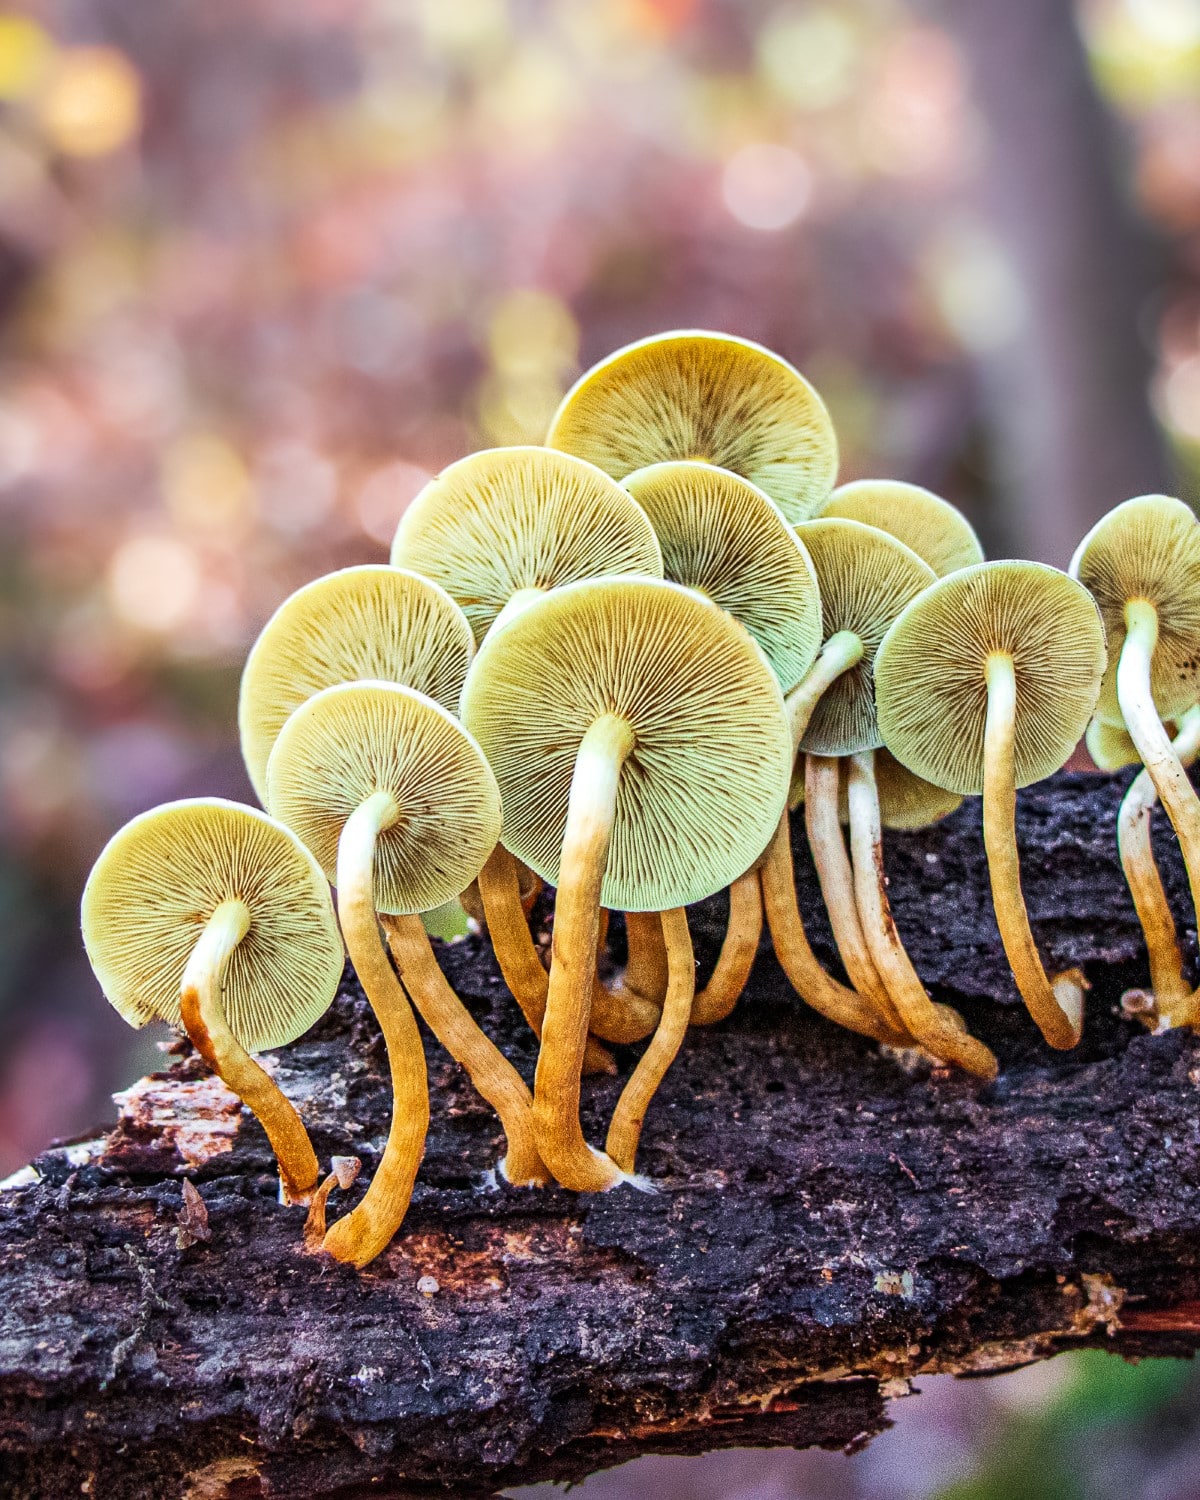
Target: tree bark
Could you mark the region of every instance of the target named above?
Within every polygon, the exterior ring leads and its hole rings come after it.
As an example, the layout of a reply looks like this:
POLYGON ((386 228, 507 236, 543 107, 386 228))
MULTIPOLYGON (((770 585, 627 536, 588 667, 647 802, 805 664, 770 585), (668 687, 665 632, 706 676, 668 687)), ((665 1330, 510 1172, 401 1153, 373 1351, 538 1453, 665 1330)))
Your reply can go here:
MULTIPOLYGON (((482 1496, 516 1483, 573 1478, 644 1452, 695 1452, 731 1444, 859 1446, 887 1425, 887 1402, 921 1372, 991 1373, 1087 1344, 1132 1355, 1189 1353, 1200 1344, 1200 1037, 1147 1034, 1119 1012, 1121 990, 1146 981, 1145 954, 1115 853, 1115 813, 1128 777, 1060 776, 1019 796, 1026 897, 1051 968, 1081 963, 1092 983, 1084 1043, 1069 1054, 1049 1051, 1018 1004, 990 911, 976 802, 932 830, 889 839, 891 897, 906 945, 937 998, 954 1003, 1002 1060, 993 1085, 892 1054, 821 1021, 791 994, 771 956, 761 953, 748 992, 728 1022, 690 1034, 649 1113, 638 1164, 657 1189, 590 1196, 512 1188, 497 1179, 498 1122, 430 1041, 433 1125, 411 1212, 392 1248, 364 1273, 302 1253, 303 1209, 280 1207, 264 1133, 190 1053, 129 1092, 111 1134, 47 1153, 0 1194, 0 1497, 28 1497, 482 1496)), ((369 1178, 387 1131, 386 1065, 379 1035, 352 978, 328 1017, 277 1061, 277 1078, 308 1120, 319 1155, 359 1154, 365 1169, 357 1189, 330 1202, 336 1216, 369 1178)), ((441 950, 448 977, 528 1078, 535 1047, 483 941, 474 938, 441 950)), ((719 946, 725 902, 719 897, 691 911, 702 983, 719 946)), ((585 1088, 585 1126, 599 1142, 621 1084, 600 1078, 585 1088)), ((819 951, 831 953, 798 823, 800 896, 819 951)), ((1169 832, 1160 828, 1164 877, 1181 921, 1191 909, 1169 832)))

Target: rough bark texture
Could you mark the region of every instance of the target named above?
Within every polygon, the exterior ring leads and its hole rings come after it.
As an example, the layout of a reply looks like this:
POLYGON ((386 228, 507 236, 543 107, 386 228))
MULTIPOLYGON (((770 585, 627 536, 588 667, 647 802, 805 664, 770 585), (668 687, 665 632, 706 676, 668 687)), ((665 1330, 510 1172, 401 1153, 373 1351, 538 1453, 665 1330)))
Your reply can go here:
MULTIPOLYGON (((918 968, 998 1051, 1003 1072, 992 1086, 891 1056, 807 1012, 764 952, 744 1001, 726 1024, 691 1034, 649 1115, 639 1164, 658 1188, 586 1198, 496 1184, 497 1125, 431 1042, 434 1120, 410 1218, 388 1254, 363 1274, 301 1253, 302 1209, 279 1207, 264 1136, 190 1056, 130 1093, 119 1127, 104 1140, 42 1156, 37 1178, 0 1193, 0 1497, 481 1495, 534 1478, 572 1478, 645 1451, 692 1452, 729 1444, 860 1445, 886 1425, 886 1401, 919 1371, 992 1372, 1089 1342, 1130 1354, 1190 1352, 1200 1341, 1200 1037, 1147 1034, 1116 1011, 1122 988, 1146 980, 1140 939, 1114 854, 1114 814, 1126 780, 1063 775, 1020 796, 1026 889, 1038 934, 1053 963, 1082 963, 1093 983, 1085 1042, 1070 1055, 1049 1052, 1017 1005, 989 908, 976 803, 924 834, 893 837, 888 850, 894 906, 918 968)), ((369 1173, 385 1131, 387 1103, 378 1033, 352 981, 326 1021, 278 1061, 278 1076, 310 1122, 319 1154, 357 1152, 369 1173)), ((442 952, 447 973, 528 1076, 535 1052, 484 944, 471 939, 442 952)), ((693 912, 702 977, 713 957, 724 908, 719 898, 693 912)), ((1160 833, 1166 877, 1193 956, 1196 938, 1172 841, 1160 833)), ((587 1124, 598 1141, 620 1085, 609 1079, 588 1083, 587 1124)), ((829 952, 807 855, 798 850, 802 900, 819 947, 829 952)))

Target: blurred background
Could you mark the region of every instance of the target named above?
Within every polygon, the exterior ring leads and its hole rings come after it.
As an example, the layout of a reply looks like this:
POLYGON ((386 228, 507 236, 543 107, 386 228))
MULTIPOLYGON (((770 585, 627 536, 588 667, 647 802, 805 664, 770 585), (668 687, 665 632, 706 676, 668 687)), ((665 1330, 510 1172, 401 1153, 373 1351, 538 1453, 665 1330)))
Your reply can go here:
MULTIPOLYGON (((107 1095, 155 1059, 101 1001, 76 937, 82 880, 108 834, 135 812, 170 797, 207 792, 248 798, 233 726, 238 673, 248 642, 286 592, 330 567, 383 557, 400 511, 432 471, 479 445, 539 440, 557 400, 579 369, 628 340, 672 326, 709 326, 761 339, 799 365, 826 395, 842 440, 844 478, 884 473, 927 483, 967 509, 994 555, 1019 553, 1063 565, 1089 523, 1120 498, 1158 488, 1194 498, 1200 450, 1200 0, 504 0, 64 0, 0 8, 0 1175, 111 1110, 107 1095)), ((1026 1424, 1036 1453, 1052 1397, 1029 1399, 1027 1375, 1006 1408, 1001 1380, 902 1405, 899 1431, 853 1463, 810 1454, 748 1480, 718 1456, 678 1481, 692 1495, 1041 1495, 1030 1480, 995 1478, 981 1433, 1026 1424), (933 1446, 977 1458, 976 1488, 947 1490, 919 1409, 950 1425, 933 1446), (916 1445, 903 1483, 878 1469, 906 1433, 916 1445)), ((1096 1375, 1059 1360, 1057 1396, 1090 1379, 1128 1454, 1197 1388, 1174 1366, 1096 1375)), ((1069 1468, 1055 1494, 1200 1496, 1196 1447, 1190 1478, 1134 1481, 1118 1464, 1069 1468)))

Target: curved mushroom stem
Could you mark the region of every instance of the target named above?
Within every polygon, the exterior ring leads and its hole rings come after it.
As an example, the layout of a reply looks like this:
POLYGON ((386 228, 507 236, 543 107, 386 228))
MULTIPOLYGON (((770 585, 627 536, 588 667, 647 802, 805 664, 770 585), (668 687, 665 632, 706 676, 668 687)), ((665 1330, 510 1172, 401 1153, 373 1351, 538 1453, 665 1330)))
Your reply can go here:
POLYGON ((912 1045, 907 1032, 893 1030, 862 996, 833 979, 820 965, 807 940, 797 900, 791 854, 788 817, 784 813, 759 871, 766 920, 778 960, 791 984, 804 1001, 828 1019, 858 1033, 898 1048, 912 1045))
POLYGON ((797 750, 820 697, 836 678, 859 663, 864 653, 864 643, 858 635, 848 631, 838 631, 829 637, 803 680, 787 694, 785 701, 792 735, 793 752, 797 750))
POLYGON ((221 998, 225 971, 235 949, 251 928, 251 913, 244 901, 235 898, 221 903, 211 915, 191 953, 181 981, 181 1015, 186 1033, 208 1065, 260 1120, 279 1164, 282 1194, 285 1202, 307 1203, 318 1183, 319 1166, 306 1130, 296 1110, 265 1070, 247 1053, 228 1026, 221 998))
POLYGON ((747 983, 754 963, 763 926, 763 905, 758 866, 756 865, 729 886, 730 911, 725 937, 715 966, 704 989, 696 993, 692 1006, 691 1025, 710 1025, 725 1019, 733 1010, 747 983))
POLYGON ((377 837, 399 817, 399 807, 391 794, 378 791, 357 808, 344 825, 339 843, 337 869, 338 911, 347 950, 385 1039, 393 1094, 393 1112, 385 1150, 365 1195, 356 1207, 328 1229, 322 1247, 338 1259, 362 1268, 384 1250, 404 1219, 424 1147, 430 1112, 424 1051, 411 1006, 383 946, 374 904, 373 869, 377 837))
POLYGON ((852 987, 872 1004, 893 1032, 912 1032, 876 965, 864 928, 867 919, 860 915, 855 893, 855 883, 839 817, 839 799, 841 764, 840 759, 809 754, 805 758, 805 816, 807 833, 820 888, 838 950, 852 987))
POLYGON ((634 733, 627 720, 607 712, 594 721, 584 736, 575 761, 562 851, 548 994, 534 1088, 534 1114, 538 1148, 543 1159, 561 1185, 576 1191, 600 1191, 618 1184, 625 1175, 609 1156, 587 1146, 579 1121, 580 1079, 595 977, 600 893, 609 850, 621 770, 634 745, 634 733))
MULTIPOLYGON (((507 849, 498 843, 477 878, 489 934, 502 975, 535 1035, 541 1037, 549 981, 530 933, 527 919, 521 904, 517 862, 507 849)), ((585 1048, 583 1072, 616 1074, 616 1065, 611 1054, 590 1037, 585 1048)))
POLYGON ((1118 665, 1117 678, 1118 700, 1127 729, 1177 835, 1189 881, 1195 910, 1200 923, 1200 800, 1169 739, 1154 704, 1150 676, 1151 663, 1158 636, 1158 617, 1154 606, 1143 600, 1130 600, 1125 607, 1126 637, 1118 665))
POLYGON ((639 1060, 616 1105, 606 1140, 606 1152, 622 1171, 632 1174, 646 1110, 679 1049, 689 1025, 695 991, 695 964, 685 908, 675 908, 659 914, 668 964, 668 982, 660 1021, 652 1039, 639 1060))
MULTIPOLYGON (((1144 768, 1133 780, 1121 804, 1118 820, 1118 844, 1122 865, 1147 944, 1153 1001, 1151 1020, 1165 1029, 1180 1025, 1196 1025, 1200 1020, 1200 992, 1193 992, 1185 977, 1183 958, 1174 921, 1154 856, 1151 839, 1151 818, 1159 794, 1149 774, 1144 768)), ((1172 744, 1173 752, 1185 768, 1200 754, 1200 707, 1186 713, 1172 744)))
POLYGON ((1002 942, 1018 988, 1029 1011, 1049 1045, 1066 1051, 1077 1044, 1081 1035, 1083 990, 1082 977, 1070 970, 1052 982, 1045 972, 1031 931, 1022 892, 1015 826, 1016 795, 1014 765, 1016 682, 1013 658, 1005 653, 993 653, 987 660, 985 676, 988 696, 984 752, 983 829, 994 907, 1002 942))
POLYGON ((661 1008, 668 987, 668 957, 659 912, 630 912, 625 914, 628 954, 626 965, 616 990, 621 996, 630 994, 661 1008))
POLYGON ((954 1062, 976 1075, 989 1079, 997 1076, 997 1062, 990 1049, 951 1022, 929 998, 899 938, 886 895, 879 805, 874 773, 874 751, 850 757, 848 790, 854 891, 870 956, 900 1011, 904 1025, 918 1043, 940 1059, 954 1062))
POLYGON ((303 1233, 303 1245, 306 1253, 315 1254, 321 1252, 327 1227, 326 1222, 327 1199, 335 1187, 347 1192, 356 1180, 361 1168, 361 1160, 356 1157, 334 1156, 331 1160, 331 1171, 321 1183, 312 1197, 303 1233))
POLYGON ((531 1094, 517 1071, 475 1021, 441 971, 419 917, 410 915, 381 915, 390 950, 407 993, 438 1040, 468 1074, 475 1089, 497 1113, 507 1138, 507 1151, 500 1163, 501 1175, 517 1186, 542 1186, 549 1178, 534 1141, 531 1094))

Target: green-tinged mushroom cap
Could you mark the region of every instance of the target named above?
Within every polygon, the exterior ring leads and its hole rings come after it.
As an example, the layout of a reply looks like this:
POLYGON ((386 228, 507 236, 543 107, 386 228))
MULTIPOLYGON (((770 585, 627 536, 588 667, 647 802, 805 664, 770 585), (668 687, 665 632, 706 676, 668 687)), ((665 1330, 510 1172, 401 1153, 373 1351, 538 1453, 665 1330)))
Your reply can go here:
POLYGON ((1107 633, 1109 658, 1096 715, 1116 725, 1124 719, 1117 698, 1117 670, 1127 632, 1126 605, 1135 600, 1152 605, 1157 617, 1157 636, 1150 668, 1151 690, 1160 718, 1178 717, 1200 698, 1200 523, 1191 509, 1180 500, 1161 495, 1145 495, 1117 505, 1093 527, 1077 548, 1068 570, 1095 597, 1107 633))
POLYGON ((665 577, 701 592, 739 621, 762 647, 785 692, 800 680, 814 661, 821 639, 821 606, 815 573, 803 546, 775 503, 763 491, 733 472, 702 463, 674 460, 635 471, 622 482, 647 514, 661 544, 665 577))
POLYGON ((275 738, 294 709, 323 688, 354 680, 386 680, 412 687, 447 706, 455 706, 475 646, 469 625, 449 594, 428 579, 387 565, 352 566, 317 579, 287 598, 261 632, 250 653, 242 675, 239 703, 239 727, 243 754, 254 789, 266 806, 266 766, 275 738))
POLYGON ((953 505, 923 487, 899 481, 868 479, 845 484, 836 489, 820 511, 821 518, 840 518, 858 521, 889 533, 916 553, 939 577, 985 560, 980 541, 967 519, 953 505))
POLYGON ((862 658, 825 688, 809 720, 800 745, 805 752, 827 756, 840 756, 872 748, 882 743, 876 722, 872 669, 876 649, 894 619, 909 602, 936 580, 932 569, 903 544, 887 534, 856 521, 821 518, 796 529, 811 558, 819 583, 825 639, 843 631, 861 639, 864 648, 862 658))
POLYGON ((768 494, 791 522, 811 516, 831 492, 837 469, 837 444, 830 417, 817 391, 785 360, 749 340, 707 331, 677 331, 650 337, 617 351, 583 375, 565 397, 550 426, 546 445, 585 457, 619 480, 647 465, 675 459, 705 461, 742 475, 768 494))
POLYGON ((621 770, 612 835, 600 900, 605 907, 634 911, 660 911, 699 900, 729 884, 753 863, 770 839, 784 804, 791 761, 790 739, 779 686, 762 652, 750 636, 710 602, 673 583, 646 579, 601 579, 565 586, 532 605, 482 645, 464 686, 461 712, 496 773, 505 807, 504 844, 544 879, 559 885, 559 865, 576 754, 590 726, 607 715, 628 724, 633 742, 621 770))
POLYGON ((635 501, 604 472, 580 458, 537 446, 486 449, 449 465, 422 490, 403 514, 393 542, 392 562, 435 580, 461 605, 479 641, 513 597, 590 577, 632 574, 662 577, 662 560, 652 526, 635 501))
POLYGON ((334 999, 343 968, 343 950, 327 883, 318 864, 290 830, 261 811, 219 798, 171 802, 135 818, 110 839, 91 873, 83 894, 82 921, 85 948, 107 999, 136 1028, 156 1019, 180 1026, 181 982, 197 944, 217 909, 243 906, 244 934, 229 953, 222 986, 222 1003, 228 1025, 241 1046, 251 1052, 287 1045, 315 1023, 334 999))
MULTIPOLYGON (((874 771, 882 827, 896 831, 911 831, 921 829, 941 820, 961 806, 963 797, 919 777, 905 767, 884 746, 875 750, 874 771)), ((839 799, 839 816, 843 823, 850 822, 846 782, 843 777, 839 799)))
POLYGON ((1102 771, 1114 772, 1140 762, 1140 757, 1131 737, 1123 725, 1116 725, 1100 718, 1093 718, 1088 726, 1085 737, 1086 747, 1096 767, 1102 771))
POLYGON ((447 710, 424 694, 389 682, 352 682, 330 687, 308 699, 290 717, 277 739, 268 764, 268 793, 272 812, 297 833, 332 881, 336 879, 339 838, 348 819, 367 799, 384 792, 395 804, 394 819, 379 832, 374 860, 375 909, 394 914, 428 911, 457 896, 474 879, 500 836, 501 812, 496 782, 476 742, 447 710))

